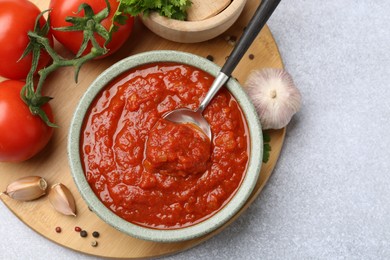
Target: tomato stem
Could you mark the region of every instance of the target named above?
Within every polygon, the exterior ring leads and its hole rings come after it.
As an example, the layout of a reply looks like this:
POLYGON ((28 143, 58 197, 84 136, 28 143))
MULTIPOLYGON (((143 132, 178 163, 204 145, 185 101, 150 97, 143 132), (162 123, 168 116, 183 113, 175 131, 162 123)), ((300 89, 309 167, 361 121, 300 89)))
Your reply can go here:
POLYGON ((112 33, 108 31, 101 25, 101 21, 107 18, 110 12, 110 3, 106 0, 107 7, 95 15, 92 9, 87 3, 81 4, 78 9, 78 13, 84 10, 84 17, 67 17, 66 20, 74 25, 66 27, 56 28, 54 30, 69 31, 83 31, 84 39, 76 56, 72 59, 65 59, 57 53, 51 45, 47 36, 50 26, 50 16, 45 24, 40 28, 39 20, 48 10, 44 11, 37 17, 33 33, 29 31, 28 35, 30 42, 23 54, 21 59, 32 51, 32 63, 31 68, 27 76, 25 85, 22 89, 20 94, 22 99, 29 107, 32 114, 37 115, 50 127, 57 127, 57 125, 51 122, 41 107, 53 98, 46 96, 42 96, 42 90, 44 83, 49 75, 61 67, 73 66, 75 70, 74 80, 77 83, 80 70, 85 63, 91 60, 106 54, 108 50, 105 46, 111 39, 112 33), (37 69, 40 56, 42 50, 46 51, 52 59, 52 63, 48 66, 38 71, 39 78, 36 89, 34 85, 34 74, 37 69), (103 37, 106 41, 103 46, 99 45, 95 37, 95 33, 103 37), (88 43, 91 43, 92 47, 88 54, 82 55, 87 47, 88 43))

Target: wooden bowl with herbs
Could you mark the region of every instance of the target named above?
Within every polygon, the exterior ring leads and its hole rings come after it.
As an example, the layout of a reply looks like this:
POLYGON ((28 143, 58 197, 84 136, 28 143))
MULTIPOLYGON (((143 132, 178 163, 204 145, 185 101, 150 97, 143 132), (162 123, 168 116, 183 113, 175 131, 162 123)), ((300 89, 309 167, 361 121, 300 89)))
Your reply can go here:
POLYGON ((152 12, 142 15, 142 21, 146 27, 156 34, 164 38, 175 42, 188 43, 193 43, 206 41, 216 37, 224 32, 233 25, 240 15, 246 3, 246 0, 219 0, 213 1, 194 0, 188 1, 189 5, 178 8, 184 10, 183 14, 180 12, 171 14, 162 12, 152 12))

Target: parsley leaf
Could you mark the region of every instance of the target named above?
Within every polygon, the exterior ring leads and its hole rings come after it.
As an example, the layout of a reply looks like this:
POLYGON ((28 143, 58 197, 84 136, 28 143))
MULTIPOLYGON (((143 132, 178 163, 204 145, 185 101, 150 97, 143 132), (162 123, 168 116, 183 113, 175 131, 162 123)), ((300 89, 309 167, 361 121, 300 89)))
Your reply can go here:
POLYGON ((263 160, 262 158, 263 163, 267 163, 269 159, 271 150, 271 146, 270 144, 271 138, 269 134, 265 132, 263 132, 263 148, 264 146, 263 153, 263 160))
POLYGON ((181 20, 185 20, 187 16, 186 10, 191 6, 191 0, 120 0, 120 6, 119 8, 121 12, 125 14, 129 14, 132 16, 136 16, 139 14, 149 15, 152 12, 157 12, 161 15, 169 18, 181 20))

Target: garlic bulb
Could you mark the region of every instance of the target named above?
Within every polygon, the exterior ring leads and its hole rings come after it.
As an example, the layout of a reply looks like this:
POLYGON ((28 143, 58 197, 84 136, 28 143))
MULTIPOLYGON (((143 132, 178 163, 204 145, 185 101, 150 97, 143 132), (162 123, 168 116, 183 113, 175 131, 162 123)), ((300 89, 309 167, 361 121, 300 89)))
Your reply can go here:
POLYGON ((255 106, 259 116, 261 124, 263 129, 279 129, 284 127, 288 124, 295 113, 299 111, 301 104, 301 94, 294 84, 293 80, 290 74, 282 69, 269 68, 265 69, 252 71, 245 84, 247 92, 255 106))

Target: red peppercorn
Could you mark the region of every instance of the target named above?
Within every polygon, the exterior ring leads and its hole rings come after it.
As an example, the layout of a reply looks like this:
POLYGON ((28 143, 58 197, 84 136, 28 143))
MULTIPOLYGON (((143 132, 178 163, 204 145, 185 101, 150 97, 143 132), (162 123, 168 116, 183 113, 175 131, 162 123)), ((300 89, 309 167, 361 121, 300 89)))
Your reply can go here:
POLYGON ((56 227, 55 230, 57 233, 61 233, 62 230, 61 227, 56 227))
POLYGON ((79 227, 77 226, 73 229, 77 232, 80 232, 82 229, 79 227))

